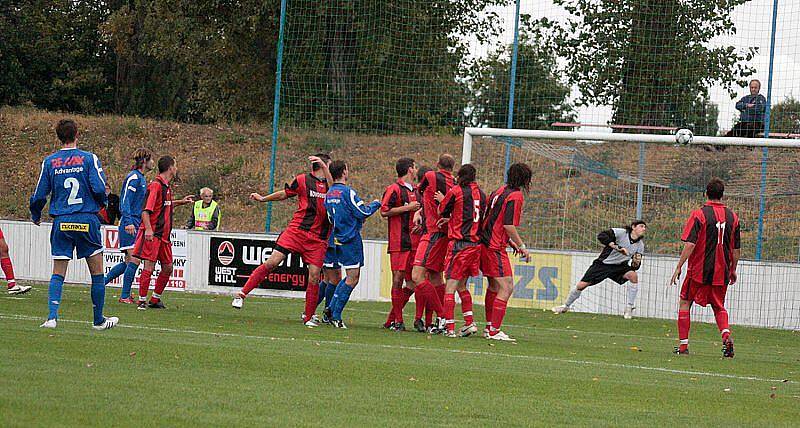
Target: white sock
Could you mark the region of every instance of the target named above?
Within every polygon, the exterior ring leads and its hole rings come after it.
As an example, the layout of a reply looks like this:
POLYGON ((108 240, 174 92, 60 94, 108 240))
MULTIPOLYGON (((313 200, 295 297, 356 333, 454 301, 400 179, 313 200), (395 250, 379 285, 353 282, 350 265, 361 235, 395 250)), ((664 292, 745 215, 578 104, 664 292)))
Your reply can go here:
POLYGON ((580 296, 582 292, 582 290, 578 290, 577 288, 573 288, 570 292, 567 299, 565 303, 565 306, 570 307, 580 296))
POLYGON ((635 301, 638 293, 639 287, 638 282, 637 284, 631 283, 630 283, 627 288, 627 306, 633 308, 631 307, 635 307, 635 301))

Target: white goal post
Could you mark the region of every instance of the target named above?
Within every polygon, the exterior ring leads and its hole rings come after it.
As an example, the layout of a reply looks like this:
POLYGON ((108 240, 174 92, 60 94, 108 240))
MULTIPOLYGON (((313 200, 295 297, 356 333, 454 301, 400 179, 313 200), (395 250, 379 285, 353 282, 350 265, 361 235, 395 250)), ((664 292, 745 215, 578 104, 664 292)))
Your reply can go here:
MULTIPOLYGON (((478 136, 521 138, 532 138, 546 140, 571 140, 644 143, 667 144, 677 144, 674 135, 637 134, 625 133, 595 132, 536 130, 491 128, 468 127, 464 129, 462 160, 462 164, 471 162, 473 138, 478 136)), ((716 137, 695 135, 690 145, 707 145, 788 148, 800 148, 800 139, 745 138, 737 137, 716 137)))

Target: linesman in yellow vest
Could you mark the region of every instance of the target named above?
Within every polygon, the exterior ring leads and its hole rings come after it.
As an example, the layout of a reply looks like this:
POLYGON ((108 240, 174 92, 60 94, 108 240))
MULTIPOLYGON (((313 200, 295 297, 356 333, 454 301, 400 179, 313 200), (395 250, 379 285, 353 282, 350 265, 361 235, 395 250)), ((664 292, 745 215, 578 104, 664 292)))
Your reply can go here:
POLYGON ((186 225, 186 229, 203 230, 217 230, 220 224, 221 218, 221 211, 216 201, 213 200, 213 190, 209 188, 205 187, 199 190, 201 199, 195 202, 191 216, 186 225))

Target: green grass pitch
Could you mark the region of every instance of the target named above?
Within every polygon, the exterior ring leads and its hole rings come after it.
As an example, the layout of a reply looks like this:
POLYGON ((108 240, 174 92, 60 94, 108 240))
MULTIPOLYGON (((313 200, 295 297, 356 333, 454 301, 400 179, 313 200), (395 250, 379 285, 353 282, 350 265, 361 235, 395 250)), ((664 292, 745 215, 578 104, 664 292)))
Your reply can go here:
MULTIPOLYGON (((504 330, 519 340, 518 344, 492 343, 480 337, 451 339, 412 332, 396 333, 379 328, 389 304, 350 302, 345 313, 350 329, 305 328, 300 324, 301 300, 249 298, 240 312, 230 308, 230 297, 167 292, 165 311, 142 311, 116 303, 118 289, 108 289, 106 313, 121 317, 118 328, 101 333, 90 329, 91 305, 87 287, 65 286, 60 322, 56 331, 38 328, 46 313, 46 285, 39 283, 31 293, 22 297, 0 296, 0 413, 3 426, 469 426, 593 425, 796 426, 800 417, 800 333, 733 326, 737 358, 723 361, 716 326, 696 323, 692 327, 692 356, 678 358, 670 353, 675 343, 674 321, 638 319, 571 313, 559 316, 542 311, 510 309, 504 330)), ((406 310, 407 322, 412 315, 413 302, 406 310)), ((482 322, 482 308, 475 309, 482 322)))

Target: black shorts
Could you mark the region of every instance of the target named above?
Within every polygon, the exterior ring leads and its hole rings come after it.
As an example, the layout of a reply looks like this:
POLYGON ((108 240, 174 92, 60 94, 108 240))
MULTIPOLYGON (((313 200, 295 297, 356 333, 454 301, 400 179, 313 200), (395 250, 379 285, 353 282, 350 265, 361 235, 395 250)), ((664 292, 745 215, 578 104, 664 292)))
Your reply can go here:
POLYGON ((627 272, 635 270, 626 263, 618 264, 606 264, 596 259, 585 273, 581 281, 594 285, 599 283, 606 279, 610 279, 621 285, 628 281, 623 277, 627 272))

